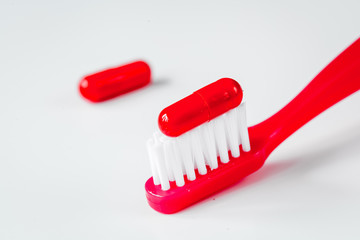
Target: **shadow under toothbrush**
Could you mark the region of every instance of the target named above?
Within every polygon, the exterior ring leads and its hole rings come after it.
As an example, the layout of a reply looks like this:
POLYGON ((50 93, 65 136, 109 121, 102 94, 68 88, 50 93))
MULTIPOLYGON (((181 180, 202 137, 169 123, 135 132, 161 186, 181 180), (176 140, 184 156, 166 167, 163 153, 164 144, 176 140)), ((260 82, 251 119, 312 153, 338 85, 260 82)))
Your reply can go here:
POLYGON ((360 145, 360 124, 349 127, 345 130, 332 134, 333 141, 328 141, 329 137, 327 136, 325 141, 322 141, 318 144, 312 144, 318 146, 315 150, 304 152, 302 154, 298 154, 291 158, 278 161, 273 163, 269 162, 265 163, 263 167, 256 172, 241 180, 229 187, 213 195, 213 197, 209 199, 205 199, 184 210, 185 213, 190 210, 198 204, 210 202, 215 199, 221 199, 223 195, 240 194, 244 192, 240 190, 254 186, 258 186, 258 183, 272 178, 281 174, 289 175, 293 179, 305 174, 309 171, 329 163, 329 161, 343 161, 343 158, 333 157, 336 153, 347 152, 352 149, 357 149, 360 145), (328 144, 322 144, 325 142, 328 144))

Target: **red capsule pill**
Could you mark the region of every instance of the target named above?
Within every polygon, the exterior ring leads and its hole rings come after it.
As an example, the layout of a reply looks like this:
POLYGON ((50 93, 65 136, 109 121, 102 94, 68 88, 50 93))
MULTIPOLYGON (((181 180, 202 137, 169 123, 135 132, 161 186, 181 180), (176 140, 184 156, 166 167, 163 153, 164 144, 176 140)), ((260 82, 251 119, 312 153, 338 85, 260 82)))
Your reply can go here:
POLYGON ((223 78, 196 91, 192 94, 169 106, 163 110, 161 112, 158 119, 158 124, 161 132, 170 137, 176 137, 232 109, 236 107, 241 103, 243 96, 242 90, 239 84, 234 80, 230 78, 223 78))
POLYGON ((142 61, 137 61, 132 63, 114 68, 109 69, 93 74, 86 76, 82 78, 79 84, 79 90, 82 95, 87 99, 94 102, 99 102, 107 100, 139 88, 148 84, 150 81, 151 72, 148 64, 142 61))

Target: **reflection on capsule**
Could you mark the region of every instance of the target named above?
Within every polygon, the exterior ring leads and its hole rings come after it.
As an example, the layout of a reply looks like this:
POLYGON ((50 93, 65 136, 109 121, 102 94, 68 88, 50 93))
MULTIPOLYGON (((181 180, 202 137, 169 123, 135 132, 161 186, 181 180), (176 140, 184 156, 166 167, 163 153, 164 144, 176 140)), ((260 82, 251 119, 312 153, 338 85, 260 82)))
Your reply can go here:
POLYGON ((192 94, 169 106, 163 110, 161 112, 158 119, 158 124, 161 131, 166 135, 172 137, 176 137, 232 109, 236 107, 241 103, 243 96, 242 90, 239 84, 234 80, 230 78, 223 78, 198 90, 192 94))

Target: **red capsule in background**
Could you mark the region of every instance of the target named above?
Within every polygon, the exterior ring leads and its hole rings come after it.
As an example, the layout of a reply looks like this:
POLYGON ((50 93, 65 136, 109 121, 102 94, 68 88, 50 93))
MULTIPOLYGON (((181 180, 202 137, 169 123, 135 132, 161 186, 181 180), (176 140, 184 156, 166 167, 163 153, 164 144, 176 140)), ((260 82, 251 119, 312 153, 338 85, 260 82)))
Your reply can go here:
POLYGON ((192 94, 169 106, 162 110, 158 119, 158 124, 161 131, 164 134, 171 137, 176 137, 232 109, 236 107, 241 103, 243 96, 243 92, 238 82, 230 78, 223 78, 196 91, 192 94))
POLYGON ((82 96, 89 100, 93 102, 99 102, 104 101, 134 90, 144 86, 150 83, 151 72, 150 68, 148 64, 142 61, 137 61, 132 63, 109 69, 93 74, 86 76, 82 78, 79 84, 79 90, 82 96))

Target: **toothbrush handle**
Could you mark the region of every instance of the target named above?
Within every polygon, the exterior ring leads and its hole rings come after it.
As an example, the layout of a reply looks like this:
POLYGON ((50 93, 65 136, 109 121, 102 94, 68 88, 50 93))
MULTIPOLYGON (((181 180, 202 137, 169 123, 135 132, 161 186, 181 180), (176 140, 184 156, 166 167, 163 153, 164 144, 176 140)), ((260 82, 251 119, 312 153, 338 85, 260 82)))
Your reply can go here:
POLYGON ((277 113, 268 119, 253 128, 264 137, 266 154, 270 154, 274 149, 288 137, 309 121, 333 105, 360 89, 360 37, 337 57, 310 82, 295 98, 277 113))

